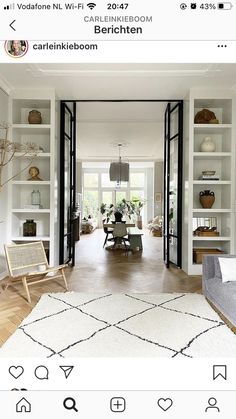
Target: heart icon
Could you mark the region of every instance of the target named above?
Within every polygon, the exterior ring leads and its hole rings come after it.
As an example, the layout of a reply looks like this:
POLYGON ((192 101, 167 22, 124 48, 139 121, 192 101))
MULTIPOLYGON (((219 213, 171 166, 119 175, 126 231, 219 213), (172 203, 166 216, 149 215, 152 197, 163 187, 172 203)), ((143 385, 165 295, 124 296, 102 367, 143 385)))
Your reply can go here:
POLYGON ((16 379, 18 379, 24 372, 24 368, 21 366, 11 366, 9 369, 9 373, 16 379))
POLYGON ((164 411, 166 411, 172 407, 173 403, 172 399, 168 398, 164 399, 166 398, 160 398, 157 402, 158 406, 164 411))

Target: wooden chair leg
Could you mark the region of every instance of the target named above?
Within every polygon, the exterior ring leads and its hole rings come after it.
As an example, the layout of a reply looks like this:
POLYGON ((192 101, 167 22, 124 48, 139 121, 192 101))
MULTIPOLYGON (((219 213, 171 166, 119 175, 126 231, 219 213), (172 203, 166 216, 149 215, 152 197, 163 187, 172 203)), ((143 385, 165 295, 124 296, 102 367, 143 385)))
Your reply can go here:
POLYGON ((6 291, 10 285, 11 285, 10 280, 6 280, 8 281, 2 286, 3 291, 6 291))
POLYGON ((128 254, 128 249, 125 238, 123 238, 123 241, 125 249, 125 253, 128 254))
POLYGON ((22 280, 22 282, 26 292, 28 302, 31 304, 31 298, 28 285, 27 282, 26 277, 23 277, 22 280))
POLYGON ((68 285, 64 271, 64 269, 61 270, 62 275, 65 285, 66 290, 68 291, 69 290, 68 285))
POLYGON ((115 249, 116 248, 117 240, 118 242, 118 237, 114 237, 114 243, 112 248, 115 249))
POLYGON ((103 248, 105 247, 108 237, 108 233, 106 233, 106 236, 104 241, 103 248))

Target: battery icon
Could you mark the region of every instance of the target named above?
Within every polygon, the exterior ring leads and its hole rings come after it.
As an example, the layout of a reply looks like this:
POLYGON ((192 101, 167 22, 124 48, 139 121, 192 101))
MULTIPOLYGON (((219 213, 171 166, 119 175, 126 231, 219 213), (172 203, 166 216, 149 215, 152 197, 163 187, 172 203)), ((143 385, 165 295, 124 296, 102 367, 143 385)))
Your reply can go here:
POLYGON ((233 6, 234 5, 230 2, 221 2, 223 3, 218 3, 218 9, 223 10, 231 10, 233 6))

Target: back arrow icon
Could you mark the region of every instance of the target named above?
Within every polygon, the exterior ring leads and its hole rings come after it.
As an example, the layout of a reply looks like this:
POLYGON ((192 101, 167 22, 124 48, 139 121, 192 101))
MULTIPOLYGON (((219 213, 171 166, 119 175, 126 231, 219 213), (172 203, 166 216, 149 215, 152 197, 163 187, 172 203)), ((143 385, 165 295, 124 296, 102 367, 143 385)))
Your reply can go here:
POLYGON ((17 20, 13 20, 10 24, 9 26, 10 26, 12 30, 16 31, 16 30, 13 26, 13 25, 16 21, 17 20))

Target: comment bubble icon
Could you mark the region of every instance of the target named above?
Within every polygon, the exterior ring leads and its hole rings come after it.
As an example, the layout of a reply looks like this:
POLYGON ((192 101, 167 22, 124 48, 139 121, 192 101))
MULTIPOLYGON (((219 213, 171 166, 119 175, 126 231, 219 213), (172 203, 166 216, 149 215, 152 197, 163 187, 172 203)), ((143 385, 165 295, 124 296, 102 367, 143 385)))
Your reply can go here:
POLYGON ((37 367, 36 368, 34 372, 35 375, 37 379, 42 380, 48 380, 49 378, 49 371, 47 367, 42 365, 41 365, 37 367))

